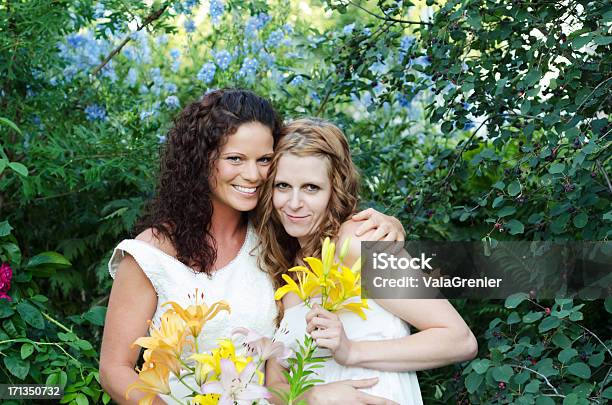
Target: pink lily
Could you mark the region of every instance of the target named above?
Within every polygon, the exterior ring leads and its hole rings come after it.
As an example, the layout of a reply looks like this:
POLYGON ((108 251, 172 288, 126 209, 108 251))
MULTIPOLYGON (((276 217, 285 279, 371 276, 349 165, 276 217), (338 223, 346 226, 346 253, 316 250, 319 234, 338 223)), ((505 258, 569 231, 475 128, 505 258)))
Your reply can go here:
POLYGON ((290 357, 292 353, 291 349, 287 348, 282 342, 277 342, 260 334, 254 330, 243 327, 239 327, 232 330, 232 335, 240 334, 245 336, 245 343, 249 352, 255 352, 261 362, 265 361, 271 358, 274 358, 282 364, 286 365, 286 360, 290 357))
POLYGON ((266 388, 255 382, 250 381, 255 374, 255 364, 249 362, 238 376, 235 364, 230 359, 220 359, 221 372, 219 381, 212 381, 201 386, 201 394, 222 394, 217 405, 251 405, 255 401, 264 398, 269 398, 270 394, 266 388))

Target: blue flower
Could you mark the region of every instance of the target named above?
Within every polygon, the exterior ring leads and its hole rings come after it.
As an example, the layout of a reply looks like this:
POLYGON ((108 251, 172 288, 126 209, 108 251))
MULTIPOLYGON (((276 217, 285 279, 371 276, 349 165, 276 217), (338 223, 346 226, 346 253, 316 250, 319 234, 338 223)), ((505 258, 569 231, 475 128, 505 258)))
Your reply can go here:
POLYGON ((174 109, 178 108, 181 105, 177 96, 171 95, 172 96, 168 96, 165 100, 165 103, 169 108, 174 109))
POLYGON ((168 138, 164 135, 156 134, 156 136, 158 139, 158 143, 165 143, 167 139, 168 138))
POLYGON ((424 164, 425 169, 428 171, 432 171, 434 168, 434 163, 433 165, 434 160, 433 156, 428 156, 424 164))
POLYGON ((469 130, 475 127, 475 123, 474 122, 470 120, 471 121, 467 121, 464 125, 463 130, 469 130))
POLYGON ((265 51, 260 52, 260 56, 264 66, 268 68, 272 66, 274 64, 275 60, 275 56, 265 51))
POLYGON ((99 19, 104 17, 105 11, 104 5, 102 3, 98 2, 94 7, 93 18, 95 19, 99 19))
POLYGON ((180 50, 176 48, 172 48, 169 52, 170 56, 174 59, 176 59, 180 58, 181 54, 181 52, 180 50))
POLYGON ((366 28, 363 29, 362 32, 365 36, 370 36, 371 34, 371 29, 366 27, 366 28))
POLYGON ((157 103, 150 109, 141 111, 140 116, 140 120, 143 121, 149 118, 149 117, 153 117, 157 115, 158 114, 157 107, 158 107, 157 103))
POLYGON ((168 43, 168 37, 166 34, 162 34, 156 38, 156 43, 159 45, 164 45, 168 43))
POLYGON ((298 86, 304 83, 304 78, 300 75, 298 75, 294 77, 289 83, 290 86, 298 86))
POLYGON ((238 77, 245 77, 250 80, 254 79, 255 74, 257 73, 257 69, 259 64, 257 60, 258 59, 246 57, 244 60, 241 68, 238 73, 238 77))
POLYGON ((344 35, 348 35, 352 33, 355 27, 355 23, 351 23, 343 27, 343 33, 344 35))
POLYGON ((414 64, 417 64, 423 66, 427 66, 431 64, 430 59, 428 56, 421 56, 411 60, 409 63, 410 66, 414 64))
POLYGON ((224 3, 220 0, 210 0, 209 11, 213 25, 215 25, 219 23, 224 12, 224 3))
POLYGON ((138 73, 136 69, 132 67, 128 71, 126 78, 126 83, 131 87, 135 86, 137 82, 138 78, 138 73))
POLYGON ((195 32, 196 28, 195 22, 191 19, 186 19, 183 25, 185 30, 187 33, 191 33, 195 32))
POLYGON ((206 83, 210 83, 214 78, 216 70, 216 68, 215 64, 208 62, 203 64, 200 70, 197 74, 197 79, 206 83))
POLYGON ((408 108, 411 106, 411 102, 405 94, 401 93, 397 93, 396 98, 399 105, 404 108, 408 108))
POLYGON ((251 37, 255 37, 258 31, 264 28, 266 24, 270 21, 271 17, 264 13, 259 13, 258 15, 250 17, 247 21, 245 28, 245 36, 251 37))
POLYGON ((168 93, 172 94, 176 93, 177 89, 177 88, 176 84, 169 82, 165 84, 165 89, 168 93))
POLYGON ((319 104, 321 100, 317 93, 313 91, 313 92, 310 93, 310 96, 315 103, 318 104, 319 104))
POLYGON ((278 46, 283 39, 284 37, 284 33, 281 29, 277 29, 271 33, 266 41, 266 46, 270 48, 274 48, 278 46))
POLYGON ((85 112, 87 120, 92 121, 97 121, 95 120, 104 121, 106 120, 106 111, 104 107, 97 104, 94 104, 90 105, 85 108, 85 112))
POLYGON ((415 40, 416 39, 412 36, 403 36, 400 42, 400 48, 402 51, 406 51, 411 47, 415 40))
POLYGON ((225 70, 228 68, 232 60, 232 55, 226 50, 222 50, 217 52, 214 54, 216 64, 218 65, 220 69, 225 70))

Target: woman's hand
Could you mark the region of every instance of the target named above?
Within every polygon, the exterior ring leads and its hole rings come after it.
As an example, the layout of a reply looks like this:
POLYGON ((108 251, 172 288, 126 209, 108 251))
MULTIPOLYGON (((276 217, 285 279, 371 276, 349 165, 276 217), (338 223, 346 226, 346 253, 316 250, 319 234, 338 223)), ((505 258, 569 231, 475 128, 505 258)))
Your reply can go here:
POLYGON ((337 315, 324 309, 316 303, 311 310, 307 313, 306 318, 307 326, 306 330, 314 340, 319 347, 329 349, 337 363, 345 366, 349 366, 351 362, 352 342, 347 336, 342 323, 337 315))
POLYGON ((372 208, 368 208, 352 216, 352 221, 363 221, 355 232, 355 236, 360 236, 370 231, 374 230, 374 233, 371 235, 370 240, 377 241, 404 241, 406 233, 401 223, 397 218, 383 214, 372 208))
POLYGON ((315 386, 308 391, 306 395, 307 402, 310 404, 323 405, 342 405, 346 404, 363 405, 400 405, 395 402, 388 399, 368 394, 358 390, 360 389, 373 387, 378 381, 377 377, 369 379, 355 380, 346 380, 325 384, 315 386))

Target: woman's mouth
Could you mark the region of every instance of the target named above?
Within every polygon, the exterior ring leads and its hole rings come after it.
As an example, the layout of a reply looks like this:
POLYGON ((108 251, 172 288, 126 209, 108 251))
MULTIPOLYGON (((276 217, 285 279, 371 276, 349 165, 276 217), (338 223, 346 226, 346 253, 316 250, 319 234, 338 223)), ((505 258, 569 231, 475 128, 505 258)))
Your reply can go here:
POLYGON ((245 187, 237 185, 232 185, 235 190, 242 194, 249 196, 251 196, 255 195, 257 191, 257 187, 245 187))
POLYGON ((289 221, 294 222, 301 222, 305 220, 310 216, 308 215, 292 215, 285 212, 284 213, 285 215, 289 221))

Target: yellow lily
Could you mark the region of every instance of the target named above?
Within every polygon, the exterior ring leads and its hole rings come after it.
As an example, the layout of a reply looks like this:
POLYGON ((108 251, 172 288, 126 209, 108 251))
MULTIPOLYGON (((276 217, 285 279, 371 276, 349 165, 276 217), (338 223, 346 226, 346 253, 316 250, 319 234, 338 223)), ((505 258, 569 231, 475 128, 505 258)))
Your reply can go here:
POLYGON ((230 306, 224 301, 219 301, 214 303, 210 307, 205 303, 198 304, 197 297, 197 289, 196 292, 196 303, 187 307, 185 310, 178 303, 171 301, 164 303, 163 306, 169 305, 186 323, 186 326, 189 330, 194 338, 198 338, 204 324, 216 316, 220 311, 224 310, 228 312, 231 312, 230 306))
POLYGON ((162 315, 159 329, 154 326, 151 321, 148 321, 151 326, 151 336, 138 338, 131 346, 139 345, 144 348, 156 350, 161 350, 180 356, 183 347, 186 341, 185 328, 185 322, 174 312, 167 311, 162 315))
POLYGON ((286 284, 286 285, 279 288, 275 293, 275 299, 280 300, 285 295, 290 292, 296 293, 301 299, 306 301, 307 299, 316 295, 320 292, 319 280, 311 274, 303 271, 302 273, 297 275, 298 280, 297 284, 289 275, 285 274, 281 275, 286 284))
POLYGON ((143 356, 145 364, 149 363, 162 364, 168 368, 175 376, 180 376, 181 371, 182 367, 181 366, 180 357, 164 350, 148 349, 144 352, 143 356))
POLYGON ((146 394, 143 398, 139 400, 139 405, 150 405, 158 394, 170 394, 170 388, 168 380, 169 376, 169 369, 162 364, 146 363, 145 364, 139 374, 138 380, 128 386, 124 397, 129 401, 129 393, 135 389, 146 394))
MULTIPOLYGON (((211 351, 211 353, 197 353, 189 357, 197 362, 196 367, 196 379, 200 381, 199 384, 207 380, 217 380, 221 372, 221 360, 226 359, 231 360, 235 365, 238 372, 241 372, 252 359, 251 357, 236 356, 235 347, 232 340, 228 339, 219 339, 218 344, 219 346, 211 351)), ((260 379, 264 377, 259 371, 260 379)))
POLYGON ((192 404, 205 405, 217 405, 221 396, 220 394, 215 394, 209 393, 211 394, 197 395, 193 398, 192 404))

